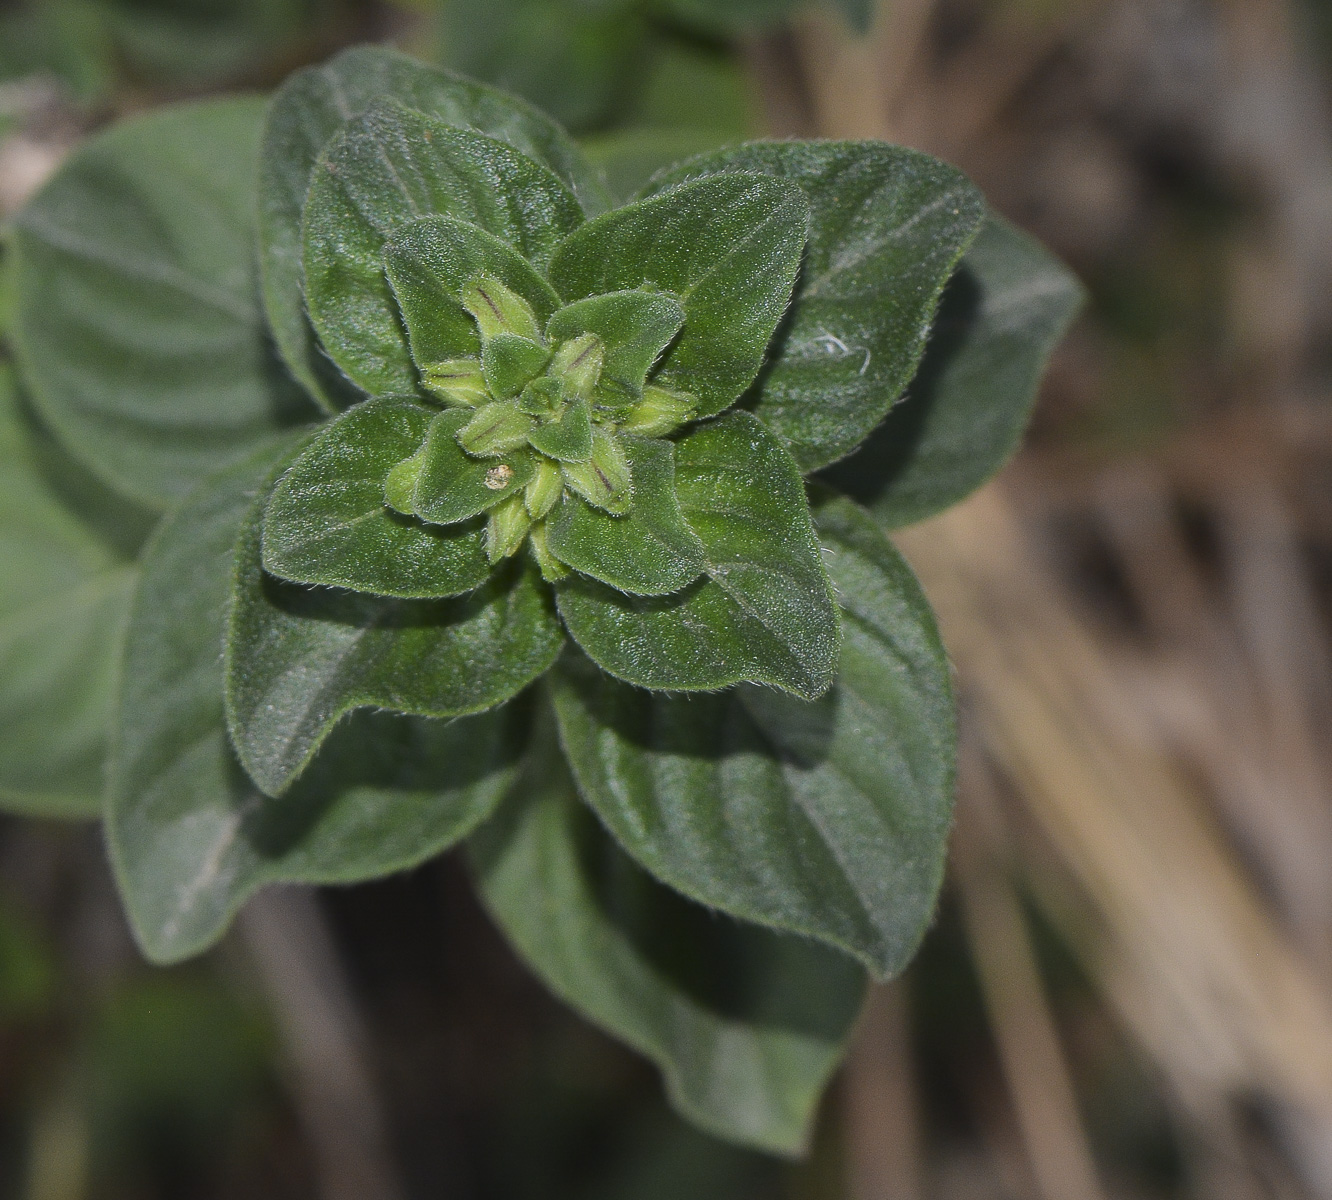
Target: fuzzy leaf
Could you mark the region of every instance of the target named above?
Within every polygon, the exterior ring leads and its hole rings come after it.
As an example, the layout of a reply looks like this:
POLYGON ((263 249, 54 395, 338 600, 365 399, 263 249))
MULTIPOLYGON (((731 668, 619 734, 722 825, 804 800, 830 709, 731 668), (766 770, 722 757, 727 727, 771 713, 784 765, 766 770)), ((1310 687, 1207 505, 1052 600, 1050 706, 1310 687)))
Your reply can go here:
POLYGON ((491 459, 480 460, 464 453, 457 440, 457 431, 471 419, 466 409, 439 413, 430 424, 426 441, 420 452, 420 466, 412 495, 412 510, 424 521, 441 524, 463 521, 486 511, 524 488, 535 472, 536 464, 533 456, 522 451, 510 453, 498 461, 491 459))
POLYGON ((517 396, 535 377, 544 371, 550 359, 550 353, 544 346, 528 338, 511 334, 503 334, 487 340, 482 353, 483 371, 490 393, 497 398, 509 398, 517 396))
POLYGON ((587 503, 578 495, 567 493, 551 519, 547 534, 549 550, 565 564, 619 591, 648 596, 674 593, 698 578, 705 566, 704 545, 683 518, 675 491, 674 448, 670 443, 653 439, 625 438, 634 490, 634 505, 626 515, 614 516, 587 503))
POLYGON ((797 1154, 806 1147, 820 1094, 843 1051, 864 992, 863 973, 850 959, 803 939, 784 936, 708 912, 659 884, 620 850, 574 793, 558 753, 544 746, 529 759, 525 778, 496 817, 475 834, 468 845, 484 902, 519 954, 551 989, 585 1017, 646 1055, 661 1069, 673 1107, 716 1135, 776 1153, 797 1154))
POLYGON ((411 355, 422 372, 438 362, 478 357, 482 350, 476 322, 461 303, 464 289, 481 275, 496 278, 525 299, 544 320, 559 302, 551 288, 509 244, 469 223, 446 217, 430 217, 411 222, 385 247, 383 256, 389 282, 409 335, 411 355))
POLYGON ((582 795, 625 848, 659 879, 702 903, 747 920, 821 939, 856 956, 879 976, 892 976, 908 962, 932 914, 941 878, 951 814, 955 732, 948 666, 932 615, 909 569, 867 515, 844 499, 821 505, 818 524, 843 610, 844 637, 837 682, 829 694, 810 704, 780 692, 747 686, 711 696, 671 697, 625 687, 571 655, 552 678, 562 741, 582 795))
POLYGON ((509 789, 522 714, 503 711, 443 723, 382 713, 357 713, 336 730, 300 783, 279 801, 267 799, 249 782, 230 749, 224 720, 222 645, 237 533, 286 448, 284 444, 210 478, 163 524, 145 553, 127 640, 106 818, 106 835, 116 877, 136 938, 150 958, 163 963, 187 957, 215 942, 246 897, 267 881, 350 882, 398 871, 428 858, 470 831, 509 789))
POLYGON ((560 239, 584 219, 575 198, 553 173, 504 143, 469 130, 456 128, 387 100, 346 125, 321 156, 312 173, 303 216, 305 299, 310 318, 328 354, 356 384, 371 394, 412 391, 417 381, 396 304, 384 272, 384 244, 410 222, 431 215, 448 215, 481 228, 538 265, 544 265, 560 239))
POLYGON ((1083 301, 1083 291, 1075 277, 1033 239, 991 215, 946 288, 920 370, 904 398, 852 457, 830 469, 827 477, 835 486, 864 503, 890 529, 922 520, 956 503, 992 476, 1015 451, 1029 419, 1044 365, 1083 301))
POLYGON ((580 398, 566 406, 563 411, 539 423, 531 432, 528 440, 533 447, 549 457, 562 462, 585 463, 591 458, 593 447, 593 429, 588 401, 580 398))
POLYGON ((305 767, 341 717, 355 709, 367 707, 431 717, 452 717, 496 707, 538 677, 554 662, 564 638, 536 568, 519 561, 493 572, 484 586, 462 598, 434 601, 393 600, 328 589, 311 590, 264 575, 260 562, 260 502, 243 527, 236 555, 236 584, 228 625, 226 656, 226 710, 232 742, 250 777, 269 795, 282 794, 305 767))
POLYGON ((392 468, 415 453, 426 439, 435 411, 408 399, 384 398, 358 404, 326 426, 280 479, 265 509, 263 521, 263 560, 266 571, 283 579, 300 583, 339 587, 380 596, 428 598, 460 595, 478 586, 489 574, 480 525, 444 528, 397 514, 386 506, 385 481, 392 468))
POLYGON ((804 488, 796 465, 770 432, 751 414, 735 411, 697 429, 676 443, 676 491, 685 520, 703 541, 707 574, 681 592, 662 597, 630 597, 584 577, 573 576, 556 589, 560 612, 571 635, 600 666, 621 679, 652 689, 711 690, 745 680, 772 684, 811 699, 828 690, 835 671, 839 641, 837 615, 804 498, 804 488))
POLYGON ((978 190, 954 168, 918 152, 875 142, 759 142, 706 155, 661 173, 648 187, 654 192, 717 173, 758 172, 799 184, 809 202, 809 244, 792 305, 750 400, 753 411, 783 439, 804 471, 814 470, 850 453, 880 421, 916 372, 942 288, 985 218, 984 203, 978 190))
POLYGON ((597 425, 592 431, 592 453, 585 462, 565 462, 560 466, 565 483, 590 504, 613 515, 622 516, 630 510, 633 500, 632 479, 623 438, 597 425))
POLYGON ((35 403, 64 446, 119 492, 145 505, 162 510, 193 487, 202 475, 245 454, 283 425, 315 415, 313 409, 291 384, 268 344, 254 266, 255 159, 262 109, 258 100, 232 99, 164 108, 126 121, 84 142, 18 216, 14 226, 15 347, 35 403))
POLYGON ((345 122, 360 115, 376 101, 388 97, 457 126, 470 127, 505 142, 552 170, 573 190, 590 216, 609 205, 596 174, 564 131, 525 102, 494 89, 426 65, 390 49, 359 46, 291 76, 270 101, 264 129, 260 171, 259 207, 264 299, 275 340, 296 377, 332 410, 348 402, 348 387, 324 357, 306 315, 303 297, 301 219, 313 166, 324 148, 345 122))
POLYGON ((20 408, 8 367, 0 362, 0 810, 39 816, 92 817, 100 812, 107 734, 112 715, 121 638, 136 573, 128 546, 119 546, 99 533, 94 521, 116 502, 96 486, 78 490, 80 473, 20 408))
POLYGON ((557 291, 568 301, 648 285, 679 300, 685 312, 685 326, 662 362, 656 381, 695 394, 701 417, 715 414, 729 406, 754 379, 788 302, 800 265, 809 212, 799 185, 755 174, 730 174, 697 181, 603 215, 572 233, 558 248, 548 274, 557 291))
POLYGON ((480 456, 500 456, 508 454, 526 444, 534 423, 533 419, 521 410, 515 400, 492 402, 474 411, 455 435, 459 444, 467 453, 480 456))

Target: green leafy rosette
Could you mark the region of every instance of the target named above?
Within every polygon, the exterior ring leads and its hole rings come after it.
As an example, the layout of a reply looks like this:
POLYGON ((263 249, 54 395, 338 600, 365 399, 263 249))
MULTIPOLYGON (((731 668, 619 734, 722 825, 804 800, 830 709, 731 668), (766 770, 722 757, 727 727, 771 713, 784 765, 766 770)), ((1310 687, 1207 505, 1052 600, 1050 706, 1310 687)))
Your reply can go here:
POLYGON ((3 461, 16 508, 37 514, 4 550, 22 581, 1 592, 0 637, 46 618, 41 597, 68 586, 69 670, 47 688, 36 671, 0 673, 0 711, 18 711, 40 692, 46 741, 0 742, 0 798, 24 810, 70 813, 100 803, 118 882, 139 944, 160 962, 210 946, 253 890, 269 882, 349 883, 406 868, 464 840, 484 902, 517 950, 560 997, 658 1062, 678 1108, 718 1134, 781 1153, 798 1152, 854 1020, 866 973, 889 977, 908 961, 932 914, 949 829, 955 741, 948 665, 927 603, 882 529, 937 512, 991 475, 1016 445, 1044 359, 1077 304, 1077 285, 1038 247, 988 214, 977 190, 953 168, 913 151, 861 142, 759 142, 680 163, 619 208, 561 129, 521 100, 384 50, 358 49, 295 75, 268 103, 231 99, 165 109, 116 126, 83 145, 14 223, 14 349, 25 387, 3 461), (85 523, 32 462, 39 433, 119 504, 160 516, 143 548, 85 523))

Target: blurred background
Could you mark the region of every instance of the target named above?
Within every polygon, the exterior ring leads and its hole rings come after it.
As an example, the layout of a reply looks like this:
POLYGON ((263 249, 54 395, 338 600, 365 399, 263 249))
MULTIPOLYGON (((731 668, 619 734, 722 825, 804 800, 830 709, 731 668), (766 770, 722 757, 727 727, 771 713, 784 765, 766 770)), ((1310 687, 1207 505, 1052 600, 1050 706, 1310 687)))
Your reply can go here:
POLYGON ((787 1164, 710 1141, 669 1114, 651 1069, 550 1000, 487 924, 454 858, 370 887, 261 896, 218 951, 176 970, 147 968, 129 942, 94 829, 0 819, 0 1197, 22 1200, 658 1200, 1223 1200, 1332 1198, 1332 334, 1332 5, 1319 0, 850 0, 824 7, 765 0, 9 0, 0 4, 0 219, 16 208, 76 140, 114 117, 196 93, 271 87, 289 71, 354 41, 383 40, 525 94, 570 125, 624 196, 664 162, 758 134, 881 137, 931 151, 970 172, 999 211, 1046 242, 1083 278, 1091 299, 1052 364, 1025 449, 1001 478, 956 510, 897 536, 936 605, 959 676, 963 735, 959 807, 948 881, 936 924, 904 978, 876 990, 807 1162, 787 1164))

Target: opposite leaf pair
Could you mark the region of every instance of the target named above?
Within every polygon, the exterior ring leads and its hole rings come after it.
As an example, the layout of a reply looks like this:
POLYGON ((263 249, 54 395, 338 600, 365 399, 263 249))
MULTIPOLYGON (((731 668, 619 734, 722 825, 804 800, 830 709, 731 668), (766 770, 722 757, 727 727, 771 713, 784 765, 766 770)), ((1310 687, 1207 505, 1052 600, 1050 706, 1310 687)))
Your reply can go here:
MULTIPOLYGON (((832 685, 839 644, 838 620, 795 461, 765 424, 744 412, 717 418, 753 382, 795 287, 811 217, 804 190, 791 180, 750 172, 712 174, 584 222, 577 199, 556 174, 504 143, 383 100, 335 134, 315 165, 303 213, 306 306, 330 356, 360 387, 413 391, 358 404, 331 423, 281 478, 263 514, 262 566, 281 580, 397 599, 440 599, 470 593, 525 544, 554 594, 562 625, 600 667, 633 684, 671 690, 713 689, 744 681, 770 683, 811 699, 832 685)), ((233 735, 252 774, 268 789, 287 786, 249 752, 255 740, 238 699, 232 705, 233 735)), ((506 670, 507 692, 482 687, 486 703, 499 703, 531 680, 506 670)), ((232 656, 234 675, 254 675, 241 644, 232 656)), ((425 709, 439 716, 472 710, 474 700, 425 709)))

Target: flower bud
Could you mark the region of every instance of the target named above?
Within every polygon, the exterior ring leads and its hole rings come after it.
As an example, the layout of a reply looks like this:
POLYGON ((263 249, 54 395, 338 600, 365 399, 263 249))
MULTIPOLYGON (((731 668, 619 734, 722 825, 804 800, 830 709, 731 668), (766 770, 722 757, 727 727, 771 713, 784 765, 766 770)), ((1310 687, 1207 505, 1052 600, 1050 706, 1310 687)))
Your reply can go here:
POLYGON ((539 520, 548 514, 561 497, 564 487, 564 480, 558 465, 545 458, 539 460, 536 470, 532 478, 526 486, 524 497, 526 507, 533 520, 539 520))
POLYGON ((551 367, 551 373, 563 379, 569 391, 578 396, 589 397, 596 386, 600 377, 604 361, 604 344, 596 334, 585 333, 562 344, 556 352, 551 367))
POLYGON ((477 407, 488 402, 490 397, 480 361, 475 359, 454 359, 431 364, 422 370, 422 383, 427 390, 448 404, 465 407, 477 407))
POLYGON ((490 510, 485 536, 485 549, 490 562, 494 564, 512 555, 519 549, 532 526, 532 521, 520 495, 515 495, 490 510))
POLYGON ((632 483, 627 456, 618 437, 596 426, 593 430, 592 456, 584 463, 562 463, 562 473, 567 484, 591 504, 615 515, 623 515, 632 508, 632 483))
POLYGON ((461 298, 463 305, 476 320, 483 343, 501 334, 515 334, 539 343, 543 340, 534 312, 528 302, 493 276, 480 276, 462 289, 461 298))
POLYGON ((692 420, 696 409, 696 399, 690 394, 655 385, 646 385, 643 390, 642 400, 624 417, 622 424, 624 431, 644 436, 659 437, 670 433, 692 420))

